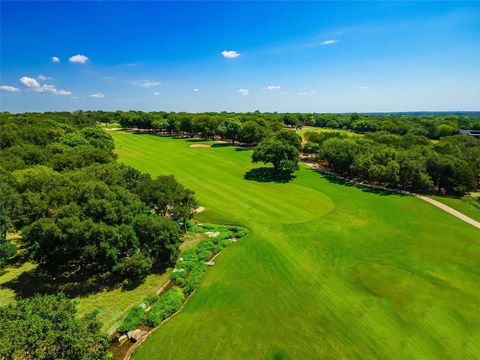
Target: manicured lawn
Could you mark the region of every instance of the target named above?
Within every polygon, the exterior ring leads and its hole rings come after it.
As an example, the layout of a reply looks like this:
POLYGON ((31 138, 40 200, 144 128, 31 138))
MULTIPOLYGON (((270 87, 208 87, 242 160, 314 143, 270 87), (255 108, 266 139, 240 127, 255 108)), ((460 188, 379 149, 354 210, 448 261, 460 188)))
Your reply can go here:
POLYGON ((112 131, 118 147, 119 160, 155 175, 174 174, 183 183, 196 191, 199 201, 207 210, 197 216, 204 222, 241 224, 250 228, 252 234, 225 250, 216 260, 216 265, 208 270, 200 288, 178 315, 155 332, 135 353, 134 359, 440 359, 480 359, 480 271, 480 231, 425 202, 413 197, 379 193, 339 183, 303 166, 290 183, 256 182, 249 151, 237 151, 232 147, 191 148, 189 141, 112 131))
POLYGON ((474 199, 469 196, 461 197, 456 197, 434 196, 430 196, 434 199, 445 204, 477 221, 480 221, 480 209, 474 206, 473 203, 474 199))

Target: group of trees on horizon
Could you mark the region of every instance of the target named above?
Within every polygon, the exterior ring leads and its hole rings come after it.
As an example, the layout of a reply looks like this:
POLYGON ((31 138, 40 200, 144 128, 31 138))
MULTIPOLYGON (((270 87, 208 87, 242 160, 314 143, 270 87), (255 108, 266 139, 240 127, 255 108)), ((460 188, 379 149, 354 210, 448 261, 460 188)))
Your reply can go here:
POLYGON ((438 139, 444 136, 458 134, 459 129, 472 129, 480 130, 480 113, 452 114, 373 114, 297 113, 263 113, 259 112, 249 113, 181 113, 127 111, 129 112, 117 112, 102 116, 101 122, 110 123, 117 123, 124 128, 134 128, 185 136, 198 136, 210 138, 216 135, 225 138, 250 144, 256 143, 249 140, 248 134, 255 132, 250 129, 254 123, 274 131, 283 126, 294 128, 306 126, 349 130, 361 133, 381 131, 402 135, 409 134, 421 135, 433 139, 438 139))

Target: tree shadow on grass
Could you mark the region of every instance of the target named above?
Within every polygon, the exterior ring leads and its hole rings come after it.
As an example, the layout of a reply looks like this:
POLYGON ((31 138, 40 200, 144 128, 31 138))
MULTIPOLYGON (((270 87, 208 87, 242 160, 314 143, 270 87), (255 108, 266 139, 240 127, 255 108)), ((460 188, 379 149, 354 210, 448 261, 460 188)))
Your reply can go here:
POLYGON ((264 167, 260 168, 255 168, 248 171, 244 174, 244 179, 252 181, 263 182, 267 182, 286 183, 294 179, 296 177, 289 173, 279 172, 281 173, 276 173, 273 168, 264 167))
POLYGON ((215 148, 228 147, 233 145, 230 143, 216 143, 211 145, 212 148, 215 148))
POLYGON ((131 131, 130 133, 133 135, 154 135, 157 134, 151 131, 131 131))
MULTIPOLYGON (((35 294, 51 294, 59 292, 63 292, 69 297, 80 297, 120 288, 124 291, 132 290, 143 283, 143 280, 126 279, 125 277, 116 276, 109 272, 98 273, 98 269, 79 269, 76 271, 66 271, 60 274, 52 274, 40 267, 38 267, 32 270, 22 273, 20 276, 2 284, 2 287, 12 289, 15 293, 17 298, 24 298, 32 296, 35 294)), ((159 269, 159 273, 165 271, 159 269)))
POLYGON ((235 151, 246 151, 253 150, 253 147, 241 146, 236 146, 235 149, 235 151))
POLYGON ((390 196, 394 195, 399 196, 409 196, 408 194, 400 193, 395 190, 391 190, 380 188, 369 187, 369 186, 356 183, 352 181, 340 178, 336 176, 321 172, 311 168, 309 170, 315 172, 327 180, 331 183, 344 186, 357 188, 364 192, 376 194, 382 196, 390 196))

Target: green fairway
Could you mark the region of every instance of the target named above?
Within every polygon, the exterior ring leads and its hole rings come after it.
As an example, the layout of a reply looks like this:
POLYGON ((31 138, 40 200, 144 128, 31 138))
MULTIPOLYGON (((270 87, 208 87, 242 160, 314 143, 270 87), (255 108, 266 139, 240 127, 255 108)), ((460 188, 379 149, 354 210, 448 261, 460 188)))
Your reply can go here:
POLYGON ((207 209, 198 215, 200 221, 242 225, 251 229, 251 234, 225 250, 215 261, 216 265, 207 271, 200 287, 180 313, 152 334, 136 352, 134 359, 439 359, 480 359, 480 272, 480 231, 430 204, 413 197, 374 192, 334 181, 302 165, 292 182, 282 183, 256 181, 255 165, 250 162, 251 151, 237 151, 232 146, 190 147, 195 142, 148 135, 139 135, 123 132, 110 132, 115 138, 119 160, 154 175, 174 174, 181 183, 196 191, 199 203, 207 209))

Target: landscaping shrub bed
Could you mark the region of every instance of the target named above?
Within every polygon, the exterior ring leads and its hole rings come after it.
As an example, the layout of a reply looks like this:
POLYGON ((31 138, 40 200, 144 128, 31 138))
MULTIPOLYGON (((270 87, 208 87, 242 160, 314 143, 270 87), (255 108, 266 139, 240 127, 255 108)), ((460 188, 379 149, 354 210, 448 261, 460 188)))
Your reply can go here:
POLYGON ((147 322, 149 326, 154 327, 158 326, 160 322, 179 310, 183 302, 185 297, 183 291, 178 287, 173 287, 165 293, 158 297, 158 300, 152 305, 151 309, 148 313, 147 318, 147 322))
POLYGON ((187 295, 193 292, 200 285, 203 275, 207 268, 206 262, 223 249, 232 243, 233 238, 242 238, 248 234, 248 229, 237 226, 206 224, 198 225, 192 221, 187 224, 189 232, 196 233, 214 232, 218 234, 202 241, 195 246, 186 250, 181 254, 171 275, 171 279, 176 285, 161 295, 153 294, 149 295, 145 300, 145 304, 151 308, 148 312, 141 305, 136 305, 129 310, 123 322, 117 331, 124 333, 134 329, 146 322, 149 326, 154 327, 158 326, 161 322, 179 310, 185 300, 187 295))
POLYGON ((122 333, 126 333, 136 328, 142 324, 145 320, 145 312, 144 308, 139 305, 135 305, 129 310, 122 324, 118 329, 118 331, 122 333))
POLYGON ((183 252, 179 258, 170 279, 183 288, 185 293, 187 294, 195 290, 200 284, 203 274, 207 268, 206 262, 223 249, 232 243, 231 239, 244 237, 248 234, 248 230, 242 227, 225 225, 203 224, 200 226, 191 221, 188 225, 189 231, 197 233, 213 232, 218 234, 202 241, 198 245, 183 252))

